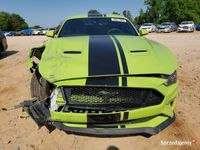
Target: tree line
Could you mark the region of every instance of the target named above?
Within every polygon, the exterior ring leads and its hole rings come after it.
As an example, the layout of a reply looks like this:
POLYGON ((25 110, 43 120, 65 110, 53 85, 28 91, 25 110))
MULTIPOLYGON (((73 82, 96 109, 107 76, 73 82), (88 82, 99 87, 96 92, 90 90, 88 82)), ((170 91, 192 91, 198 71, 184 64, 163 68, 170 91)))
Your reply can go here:
POLYGON ((186 20, 187 21, 194 21, 195 23, 199 23, 200 21, 200 0, 144 0, 144 2, 147 7, 146 11, 145 12, 142 8, 141 11, 140 9, 139 16, 135 17, 134 21, 138 24, 141 24, 145 22, 159 23, 167 21, 172 21, 177 23, 178 24, 182 21, 186 20))
POLYGON ((0 12, 0 29, 4 31, 20 31, 20 30, 28 28, 28 24, 25 21, 20 15, 13 13, 12 14, 5 12, 0 12))
MULTIPOLYGON (((196 23, 200 23, 200 0, 144 0, 144 4, 146 5, 146 10, 141 9, 138 16, 134 18, 129 10, 123 10, 122 14, 134 23, 137 24, 142 24, 146 22, 159 23, 167 21, 175 22, 178 24, 182 21, 186 20, 190 20, 195 22, 196 23)), ((28 24, 25 21, 20 15, 13 13, 12 14, 5 12, 0 12, 0 29, 6 31, 18 31, 23 29, 28 28, 28 24)), ((87 13, 94 14, 100 14, 100 12, 96 10, 91 10, 87 13)), ((113 14, 120 14, 119 12, 115 11, 114 10, 113 14)), ((134 5, 133 8, 134 10, 134 5)))
MULTIPOLYGON (((138 16, 134 18, 133 17, 130 11, 128 10, 123 11, 122 14, 130 20, 135 24, 142 24, 146 22, 156 23, 157 24, 168 21, 177 23, 178 24, 183 21, 193 21, 196 23, 200 23, 200 0, 144 0, 144 4, 146 5, 146 10, 141 9, 138 16)), ((92 10, 91 12, 89 11, 88 13, 101 13, 96 10, 92 10)), ((119 12, 115 11, 114 10, 113 14, 120 14, 119 12)), ((134 5, 133 8, 134 10, 134 5)))

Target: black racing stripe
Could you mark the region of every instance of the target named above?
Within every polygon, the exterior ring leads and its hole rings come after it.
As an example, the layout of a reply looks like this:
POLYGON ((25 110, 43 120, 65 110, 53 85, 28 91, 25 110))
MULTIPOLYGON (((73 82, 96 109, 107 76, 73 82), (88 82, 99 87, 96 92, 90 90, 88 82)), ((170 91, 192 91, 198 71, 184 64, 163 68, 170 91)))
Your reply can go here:
POLYGON ((86 84, 87 85, 103 85, 103 86, 107 85, 114 86, 118 86, 119 84, 119 78, 117 77, 100 77, 96 78, 94 77, 90 77, 92 78, 88 78, 86 84))
POLYGON ((120 118, 121 114, 119 113, 115 114, 111 114, 103 115, 87 115, 87 123, 90 124, 102 124, 100 123, 104 124, 109 123, 119 122, 120 120, 120 118))
POLYGON ((122 77, 122 86, 127 86, 127 77, 122 77))
MULTIPOLYGON (((122 47, 118 39, 113 35, 113 37, 116 43, 117 44, 121 59, 123 68, 124 74, 128 74, 129 73, 127 64, 123 49, 122 48, 122 47)), ((126 77, 122 77, 122 86, 127 86, 127 78, 126 77)))
MULTIPOLYGON (((117 53, 113 40, 108 36, 90 36, 89 41, 89 59, 88 64, 89 62, 89 76, 102 75, 109 75, 120 74, 120 68, 117 53)), ((91 81, 89 77, 86 82, 86 84, 98 85, 98 83, 94 82, 98 80, 93 80, 91 81)), ((116 79, 112 80, 112 82, 115 82, 114 85, 118 85, 118 77, 116 81, 116 79)), ((110 81, 105 84, 110 85, 110 81)))
POLYGON ((124 112, 123 121, 124 121, 128 120, 129 112, 124 112))
POLYGON ((90 36, 89 43, 89 76, 100 75, 116 74, 120 74, 120 69, 117 54, 114 43, 110 37, 108 36, 94 37, 96 36, 90 36))

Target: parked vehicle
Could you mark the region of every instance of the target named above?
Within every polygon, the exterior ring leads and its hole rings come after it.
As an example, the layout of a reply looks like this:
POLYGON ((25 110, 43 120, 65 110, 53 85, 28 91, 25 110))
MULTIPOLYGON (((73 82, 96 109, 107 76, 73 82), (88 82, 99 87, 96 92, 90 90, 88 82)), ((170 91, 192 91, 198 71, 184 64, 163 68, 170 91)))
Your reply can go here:
POLYGON ((136 24, 135 27, 137 30, 138 32, 139 30, 141 26, 141 25, 136 24))
POLYGON ((0 30, 0 53, 5 51, 7 48, 8 47, 6 38, 3 32, 0 30))
POLYGON ((117 15, 101 15, 85 15, 73 17, 66 20, 61 27, 56 37, 54 35, 54 31, 47 32, 47 35, 52 38, 40 47, 32 48, 28 60, 30 70, 33 74, 30 86, 31 88, 31 94, 34 99, 28 100, 21 104, 23 108, 40 127, 45 126, 50 129, 58 128, 67 132, 77 133, 101 136, 113 135, 148 134, 153 135, 158 133, 169 125, 175 120, 174 107, 175 107, 178 85, 176 72, 178 65, 174 56, 166 46, 143 37, 148 33, 145 29, 141 29, 139 34, 127 18, 117 15), (35 57, 40 60, 35 62, 35 57))
POLYGON ((33 29, 32 31, 32 35, 42 35, 41 29, 33 29))
POLYGON ((177 31, 178 26, 177 25, 175 22, 170 22, 171 24, 172 31, 177 31))
POLYGON ((200 31, 200 23, 196 25, 196 30, 199 31, 200 31))
POLYGON ((21 31, 16 31, 15 36, 21 36, 22 35, 21 31))
POLYGON ((42 28, 41 31, 41 35, 46 35, 46 34, 48 30, 48 28, 42 28))
POLYGON ((176 23, 172 22, 165 22, 161 23, 161 24, 157 26, 157 32, 160 32, 158 33, 163 32, 167 33, 172 32, 177 30, 177 26, 176 23))
POLYGON ((163 32, 167 33, 172 32, 172 29, 170 25, 171 25, 170 22, 165 22, 157 26, 157 31, 158 33, 163 32))
POLYGON ((194 23, 193 21, 183 21, 183 23, 182 21, 180 25, 179 23, 179 26, 177 30, 177 32, 194 32, 195 28, 194 23))
POLYGON ((31 29, 25 29, 20 31, 19 30, 19 35, 29 36, 32 35, 33 30, 31 29))
POLYGON ((146 29, 147 31, 151 33, 152 32, 153 32, 157 31, 157 27, 152 23, 143 23, 145 24, 141 25, 140 30, 142 29, 146 29))
POLYGON ((5 32, 4 35, 7 36, 15 36, 16 34, 16 32, 14 31, 8 31, 10 32, 5 32))

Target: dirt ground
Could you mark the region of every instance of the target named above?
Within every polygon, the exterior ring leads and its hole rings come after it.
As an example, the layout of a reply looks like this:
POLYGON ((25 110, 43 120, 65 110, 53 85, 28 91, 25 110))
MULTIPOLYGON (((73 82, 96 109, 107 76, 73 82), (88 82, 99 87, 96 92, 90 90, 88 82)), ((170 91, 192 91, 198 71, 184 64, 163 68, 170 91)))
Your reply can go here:
POLYGON ((51 133, 44 127, 39 130, 37 126, 30 117, 26 117, 22 112, 21 109, 13 109, 13 107, 26 99, 30 99, 30 94, 29 87, 31 75, 28 70, 27 63, 28 54, 30 49, 35 46, 40 46, 47 38, 43 36, 17 37, 8 37, 8 45, 9 43, 8 51, 0 56, 0 150, 28 150, 26 149, 35 150, 43 150, 47 149, 52 150, 99 150, 118 150, 116 149, 125 150, 131 150, 135 149, 139 150, 170 149, 200 149, 200 32, 193 33, 182 33, 158 34, 154 33, 147 36, 149 38, 160 42, 168 46, 176 56, 179 64, 179 68, 178 73, 180 85, 180 91, 177 99, 177 103, 175 111, 177 117, 175 122, 170 126, 157 135, 148 138, 141 136, 134 136, 115 138, 99 138, 83 136, 79 136, 72 134, 67 134, 61 131, 56 130, 51 133), (177 141, 193 141, 192 146, 167 146, 161 145, 161 141, 177 141))

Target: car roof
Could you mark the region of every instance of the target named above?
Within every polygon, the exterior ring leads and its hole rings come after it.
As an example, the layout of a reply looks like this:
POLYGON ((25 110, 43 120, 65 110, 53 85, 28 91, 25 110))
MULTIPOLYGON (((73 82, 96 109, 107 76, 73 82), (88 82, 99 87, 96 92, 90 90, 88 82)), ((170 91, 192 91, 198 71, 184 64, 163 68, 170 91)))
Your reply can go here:
POLYGON ((102 18, 100 17, 105 18, 114 18, 127 19, 126 17, 120 15, 112 14, 93 14, 89 15, 83 15, 73 16, 66 19, 65 20, 65 21, 71 19, 87 18, 95 18, 97 17, 102 18))
POLYGON ((163 22, 160 24, 165 24, 163 23, 169 24, 173 22, 163 22))
POLYGON ((193 23, 193 21, 183 21, 180 23, 193 23))

